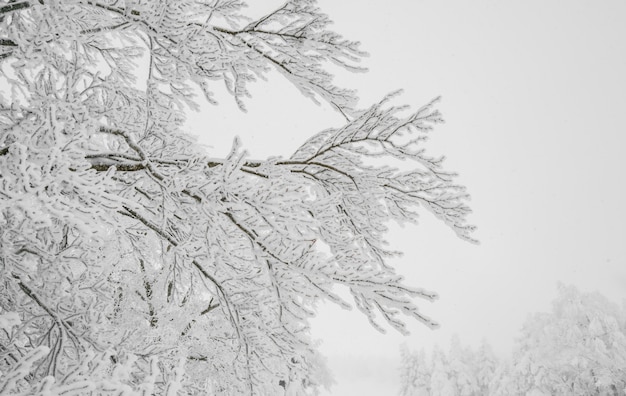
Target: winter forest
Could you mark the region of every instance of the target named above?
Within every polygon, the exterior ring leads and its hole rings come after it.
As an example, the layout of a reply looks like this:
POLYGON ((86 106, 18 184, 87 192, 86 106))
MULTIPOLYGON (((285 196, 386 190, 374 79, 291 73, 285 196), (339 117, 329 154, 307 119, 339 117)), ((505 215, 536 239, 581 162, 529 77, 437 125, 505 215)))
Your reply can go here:
POLYGON ((439 396, 516 395, 546 396, 551 395, 623 395, 626 390, 626 305, 620 307, 599 293, 583 293, 574 287, 560 285, 558 295, 549 313, 537 313, 528 317, 519 334, 514 349, 508 359, 497 358, 486 341, 477 350, 462 346, 457 338, 452 341, 447 354, 437 347, 427 356, 424 350, 415 352, 403 347, 401 351, 401 396, 435 395, 439 396))
POLYGON ((381 332, 392 329, 405 333, 405 320, 415 320, 434 328, 438 324, 419 311, 419 300, 433 300, 437 294, 407 284, 387 261, 399 253, 386 248, 387 222, 416 222, 420 208, 444 222, 461 238, 471 242, 473 227, 466 223, 468 195, 439 157, 428 155, 423 147, 433 126, 442 120, 434 101, 414 110, 397 104, 393 94, 364 109, 356 108, 356 93, 332 83, 332 68, 363 71, 358 62, 365 54, 358 43, 329 30, 330 19, 310 0, 291 0, 257 18, 249 18, 241 0, 68 0, 0 1, 0 211, 0 395, 292 395, 315 394, 329 376, 308 330, 318 301, 327 300, 346 308, 354 306, 381 332), (194 144, 193 131, 182 130, 186 111, 205 101, 215 104, 213 90, 226 89, 243 112, 249 99, 248 85, 277 72, 314 103, 328 104, 346 119, 342 127, 323 130, 306 141, 288 158, 251 159, 236 138, 229 153, 206 152, 194 144), (337 290, 348 291, 351 302, 339 295, 337 290))

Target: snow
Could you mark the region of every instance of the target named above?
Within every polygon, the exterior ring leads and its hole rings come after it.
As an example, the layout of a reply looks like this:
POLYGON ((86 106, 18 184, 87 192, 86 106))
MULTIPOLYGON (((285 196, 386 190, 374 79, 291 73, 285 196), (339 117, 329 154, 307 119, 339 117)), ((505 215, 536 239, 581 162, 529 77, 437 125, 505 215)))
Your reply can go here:
POLYGON ((1 314, 0 315, 0 329, 1 329, 8 333, 11 333, 14 326, 18 326, 22 324, 19 314, 16 312, 6 312, 1 314))

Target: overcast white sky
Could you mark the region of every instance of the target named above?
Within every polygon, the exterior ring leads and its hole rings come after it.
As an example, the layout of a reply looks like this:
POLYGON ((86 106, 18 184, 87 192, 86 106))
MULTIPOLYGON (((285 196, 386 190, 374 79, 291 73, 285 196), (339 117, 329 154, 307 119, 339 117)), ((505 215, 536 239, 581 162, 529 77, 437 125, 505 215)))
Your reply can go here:
MULTIPOLYGON (((430 142, 431 154, 446 154, 448 169, 457 170, 472 196, 472 223, 477 225, 481 245, 474 246, 457 239, 451 231, 424 212, 420 226, 394 230, 389 236, 393 247, 406 253, 395 265, 409 284, 437 291, 441 298, 435 303, 421 303, 422 311, 442 323, 441 329, 432 331, 412 322, 408 339, 390 331, 385 336, 368 327, 367 320, 356 311, 347 312, 331 306, 323 306, 313 325, 314 336, 323 340, 322 351, 327 355, 337 383, 329 395, 397 395, 399 345, 404 342, 413 348, 430 350, 436 342, 447 348, 449 337, 456 332, 464 344, 475 345, 484 337, 503 355, 509 351, 518 330, 529 312, 548 310, 559 280, 588 291, 597 290, 619 303, 626 295, 626 159, 626 1, 416 1, 324 0, 319 3, 335 21, 335 30, 362 43, 362 48, 370 53, 364 64, 371 70, 366 74, 339 74, 337 84, 358 89, 364 108, 399 87, 406 92, 396 101, 418 107, 438 95, 444 96, 439 108, 448 122, 436 129, 430 142)), ((248 114, 239 113, 229 99, 192 117, 190 127, 216 156, 226 154, 235 135, 239 135, 252 158, 291 154, 307 137, 324 128, 341 125, 341 117, 327 106, 317 106, 301 97, 297 90, 276 75, 254 86, 248 114)))

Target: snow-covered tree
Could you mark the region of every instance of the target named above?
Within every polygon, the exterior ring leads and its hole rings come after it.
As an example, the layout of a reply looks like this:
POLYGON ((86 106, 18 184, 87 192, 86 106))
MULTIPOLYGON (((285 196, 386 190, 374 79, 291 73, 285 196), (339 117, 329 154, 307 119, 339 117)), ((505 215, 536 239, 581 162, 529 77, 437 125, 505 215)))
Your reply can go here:
POLYGON ((553 303, 552 312, 533 314, 526 322, 520 336, 512 370, 513 380, 521 392, 541 392, 552 395, 591 394, 610 395, 624 394, 626 390, 626 315, 622 309, 598 293, 582 293, 574 287, 559 286, 559 296, 553 303))
POLYGON ((451 370, 445 353, 437 347, 432 351, 432 369, 430 377, 430 395, 435 396, 457 396, 457 391, 454 380, 451 376, 451 370))
POLYGON ((457 336, 454 336, 451 341, 451 345, 448 357, 449 374, 456 390, 456 394, 460 396, 471 396, 479 394, 479 387, 477 375, 478 365, 474 352, 470 349, 462 346, 457 336))
POLYGON ((488 387, 488 393, 484 393, 487 395, 500 396, 517 395, 521 395, 514 382, 513 381, 511 373, 511 362, 507 360, 499 362, 494 371, 488 387))
POLYGON ((430 393, 431 365, 427 363, 425 353, 423 350, 415 352, 409 350, 404 344, 401 348, 401 378, 400 383, 401 385, 400 396, 428 396, 430 393))
POLYGON ((423 147, 429 131, 442 120, 432 102, 412 113, 385 100, 366 109, 355 109, 356 93, 336 86, 326 68, 329 62, 349 70, 359 70, 357 62, 363 53, 356 44, 327 29, 330 22, 312 0, 291 0, 260 18, 247 18, 242 0, 0 0, 0 371, 0 394, 82 395, 89 394, 312 394, 324 383, 324 366, 307 332, 316 302, 325 299, 350 307, 336 292, 336 287, 349 290, 358 309, 382 332, 384 322, 402 333, 406 331, 401 314, 433 327, 437 324, 419 311, 414 299, 434 300, 435 293, 407 286, 387 261, 398 253, 386 249, 385 235, 388 221, 415 222, 421 206, 449 225, 462 239, 471 240, 472 227, 466 224, 467 195, 437 158, 426 155, 423 147), (182 127, 187 109, 197 108, 197 92, 210 102, 217 82, 222 82, 243 110, 249 84, 271 72, 278 72, 312 101, 328 103, 347 120, 343 127, 325 130, 310 138, 288 158, 249 160, 237 141, 225 158, 200 150, 182 127), (402 170, 380 165, 379 158, 401 159, 413 165, 402 170))
POLYGON ((445 353, 439 347, 435 347, 427 360, 424 352, 412 352, 405 347, 401 347, 401 396, 432 395, 476 396, 487 394, 489 383, 492 379, 494 367, 497 363, 488 346, 484 343, 478 353, 462 345, 456 335, 451 341, 449 352, 445 353))
POLYGON ((478 388, 477 394, 481 395, 485 395, 489 394, 490 385, 492 382, 499 364, 500 364, 491 347, 484 339, 475 353, 474 358, 476 381, 478 388))

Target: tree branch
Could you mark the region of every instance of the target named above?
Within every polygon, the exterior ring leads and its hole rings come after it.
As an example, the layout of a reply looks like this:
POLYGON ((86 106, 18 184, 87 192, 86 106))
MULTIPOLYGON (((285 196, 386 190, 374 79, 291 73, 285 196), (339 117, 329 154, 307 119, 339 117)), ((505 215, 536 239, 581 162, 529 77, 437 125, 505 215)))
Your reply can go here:
MULTIPOLYGON (((136 157, 123 153, 98 153, 85 155, 85 159, 91 164, 91 169, 107 172, 111 167, 115 166, 118 171, 134 172, 144 170, 150 171, 150 167, 146 164, 146 160, 150 163, 155 163, 161 165, 179 166, 189 164, 189 159, 164 160, 157 158, 153 158, 146 155, 143 157, 136 157), (128 160, 132 162, 123 162, 119 159, 128 160)), ((259 167, 262 163, 261 161, 248 161, 243 164, 241 171, 252 175, 264 178, 268 178, 268 176, 251 169, 259 167)), ((223 165, 223 160, 215 160, 207 161, 206 166, 210 168, 223 165)), ((161 181, 165 178, 161 174, 157 172, 157 174, 153 174, 154 177, 161 181)), ((0 149, 0 155, 5 155, 9 148, 0 149)), ((123 136, 125 135, 121 133, 114 133, 123 136)), ((197 201, 199 197, 194 196, 197 201)))
POLYGON ((144 288, 146 296, 145 300, 148 305, 150 320, 150 327, 156 327, 158 320, 154 306, 152 303, 152 284, 148 281, 143 260, 139 258, 138 260, 140 265, 140 269, 142 273, 143 281, 144 288))
POLYGON ((7 39, 0 39, 0 46, 4 46, 17 47, 18 45, 13 40, 7 39))
MULTIPOLYGON (((16 11, 23 9, 28 8, 32 5, 30 1, 22 1, 24 2, 14 3, 0 7, 0 15, 16 11)), ((43 4, 43 0, 39 0, 40 4, 43 4)))
POLYGON ((42 309, 49 315, 61 331, 65 331, 70 338, 74 344, 74 346, 78 348, 81 344, 78 338, 71 329, 69 324, 59 317, 58 314, 53 311, 33 292, 31 288, 27 286, 17 274, 12 274, 13 278, 17 280, 17 283, 21 290, 30 298, 42 309))
MULTIPOLYGON (((132 209, 126 206, 122 206, 126 212, 119 211, 122 214, 132 218, 140 222, 170 243, 172 246, 176 247, 180 244, 171 235, 132 209)), ((231 318, 235 327, 237 322, 235 317, 230 308, 230 304, 229 299, 224 290, 221 284, 217 279, 207 272, 205 268, 196 260, 192 260, 192 265, 207 279, 215 286, 218 293, 222 297, 231 316, 231 318)))

